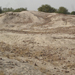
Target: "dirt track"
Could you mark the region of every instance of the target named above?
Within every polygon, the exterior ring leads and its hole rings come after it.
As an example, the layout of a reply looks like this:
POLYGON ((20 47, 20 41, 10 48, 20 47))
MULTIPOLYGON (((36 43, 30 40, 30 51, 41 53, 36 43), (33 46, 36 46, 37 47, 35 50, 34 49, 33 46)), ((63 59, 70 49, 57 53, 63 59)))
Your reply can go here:
POLYGON ((38 30, 34 31, 36 30, 30 31, 26 31, 16 30, 4 29, 0 29, 0 31, 4 31, 8 32, 17 33, 30 34, 53 34, 58 33, 71 34, 75 34, 75 26, 71 26, 73 27, 61 27, 49 29, 44 30, 46 29, 42 30, 38 30))

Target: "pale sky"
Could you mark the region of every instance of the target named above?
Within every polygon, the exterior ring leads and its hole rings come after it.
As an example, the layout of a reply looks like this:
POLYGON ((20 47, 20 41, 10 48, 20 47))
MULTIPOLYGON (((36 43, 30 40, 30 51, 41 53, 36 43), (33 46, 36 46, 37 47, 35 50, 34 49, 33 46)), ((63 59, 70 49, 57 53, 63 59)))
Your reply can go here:
POLYGON ((25 7, 23 8, 27 7, 28 10, 33 10, 37 11, 37 8, 44 4, 48 4, 52 6, 53 7, 58 9, 60 6, 64 6, 65 7, 71 12, 71 11, 75 11, 75 0, 0 0, 0 5, 3 9, 3 7, 8 7, 6 8, 10 7, 15 8, 25 7))

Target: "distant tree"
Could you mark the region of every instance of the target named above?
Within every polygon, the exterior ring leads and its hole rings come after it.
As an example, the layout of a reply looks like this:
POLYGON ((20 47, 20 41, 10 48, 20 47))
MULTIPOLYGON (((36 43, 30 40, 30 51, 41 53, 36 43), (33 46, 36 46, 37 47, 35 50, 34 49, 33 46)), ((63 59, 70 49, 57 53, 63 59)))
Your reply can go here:
POLYGON ((56 12, 64 14, 68 14, 68 10, 64 7, 59 7, 58 11, 56 12))
POLYGON ((72 10, 71 15, 75 15, 75 11, 73 11, 72 10))
POLYGON ((2 8, 0 6, 0 15, 2 12, 2 8))
POLYGON ((16 12, 27 11, 27 8, 18 8, 13 11, 16 12))
POLYGON ((47 5, 43 5, 37 9, 39 10, 37 11, 47 12, 51 13, 52 12, 56 12, 56 9, 52 7, 51 6, 46 4, 47 5))
POLYGON ((3 12, 11 12, 15 10, 12 8, 3 8, 3 12))

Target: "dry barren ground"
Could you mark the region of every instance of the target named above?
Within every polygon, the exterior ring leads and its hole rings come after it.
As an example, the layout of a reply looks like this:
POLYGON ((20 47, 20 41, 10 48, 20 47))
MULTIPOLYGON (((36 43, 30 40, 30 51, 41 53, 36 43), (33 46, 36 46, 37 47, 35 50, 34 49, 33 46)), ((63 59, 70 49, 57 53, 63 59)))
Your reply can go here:
POLYGON ((46 13, 34 11, 24 11, 19 13, 15 12, 11 12, 0 14, 0 75, 75 75, 75 16, 73 15, 66 15, 54 13, 46 13))

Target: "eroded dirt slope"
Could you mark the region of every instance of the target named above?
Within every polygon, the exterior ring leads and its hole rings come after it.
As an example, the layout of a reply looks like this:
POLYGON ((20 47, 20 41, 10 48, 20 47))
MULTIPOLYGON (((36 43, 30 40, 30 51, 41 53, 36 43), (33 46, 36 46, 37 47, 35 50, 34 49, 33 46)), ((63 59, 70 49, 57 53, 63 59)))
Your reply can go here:
POLYGON ((14 12, 14 13, 12 12, 0 14, 0 74, 3 75, 75 75, 75 16, 73 15, 66 15, 54 13, 46 13, 34 11, 25 11, 18 13, 14 12))

